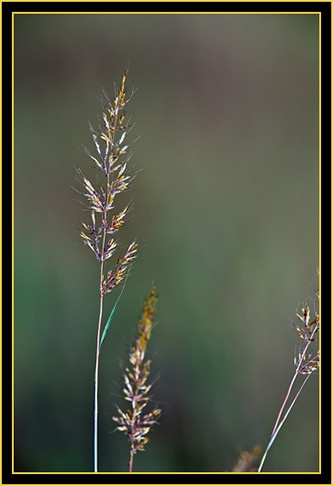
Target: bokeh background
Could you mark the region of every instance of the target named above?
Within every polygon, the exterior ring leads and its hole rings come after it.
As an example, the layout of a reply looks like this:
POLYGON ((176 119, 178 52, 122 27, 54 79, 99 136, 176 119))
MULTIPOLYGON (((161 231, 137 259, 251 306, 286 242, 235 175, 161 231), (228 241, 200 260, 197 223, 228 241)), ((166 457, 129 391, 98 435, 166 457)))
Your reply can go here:
MULTIPOLYGON (((93 147, 88 121, 96 126, 100 110, 99 97, 103 87, 112 95, 114 82, 120 83, 124 68, 130 62, 128 88, 138 89, 127 109, 135 124, 130 136, 134 144, 133 173, 137 172, 131 191, 123 195, 122 204, 130 200, 134 206, 129 223, 118 234, 123 249, 136 237, 140 244, 140 252, 101 353, 100 376, 100 471, 127 471, 129 444, 112 419, 118 405, 123 406, 121 363, 126 362, 129 346, 136 332, 143 301, 155 281, 159 294, 157 319, 148 354, 153 357, 152 377, 159 377, 153 388, 153 400, 164 410, 159 425, 152 430, 146 451, 135 456, 135 471, 166 472, 230 472, 241 451, 265 446, 294 371, 293 358, 299 339, 293 327, 296 312, 306 300, 312 305, 318 284, 319 244, 319 124, 318 120, 319 76, 318 15, 174 14, 17 14, 14 19, 15 103, 15 302, 15 471, 44 472, 91 472, 93 465, 93 381, 98 305, 99 262, 79 238, 80 219, 86 220, 76 192, 75 166, 94 179, 96 172, 81 146, 93 147)), ((318 376, 310 379, 267 458, 264 471, 319 471, 318 376)), ((105 315, 111 310, 116 294, 107 297, 105 315)))

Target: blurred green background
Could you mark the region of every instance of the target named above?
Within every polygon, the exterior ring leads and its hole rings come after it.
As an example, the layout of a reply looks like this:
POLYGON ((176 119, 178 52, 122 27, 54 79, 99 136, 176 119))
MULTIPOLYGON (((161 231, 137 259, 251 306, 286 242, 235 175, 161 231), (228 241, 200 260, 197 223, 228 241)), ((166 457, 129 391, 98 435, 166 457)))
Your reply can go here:
MULTIPOLYGON (((133 145, 133 173, 139 171, 131 189, 120 202, 132 201, 134 207, 130 221, 117 235, 123 248, 136 237, 140 244, 140 252, 101 353, 100 376, 100 471, 127 471, 129 444, 112 419, 118 405, 123 406, 121 363, 126 362, 130 343, 135 335, 143 301, 156 281, 159 294, 157 321, 147 355, 153 356, 152 377, 160 376, 153 388, 153 398, 164 411, 159 424, 153 429, 145 452, 136 455, 133 470, 156 472, 229 472, 241 451, 266 444, 294 371, 293 358, 299 339, 291 322, 304 301, 312 302, 317 285, 319 208, 318 15, 301 15, 71 14, 16 14, 14 22, 15 72, 15 322, 15 471, 90 472, 93 466, 93 379, 99 299, 98 293, 99 265, 91 251, 79 241, 80 220, 87 220, 74 190, 76 166, 93 179, 95 172, 81 145, 94 149, 87 121, 96 126, 100 110, 99 97, 103 87, 112 95, 114 80, 119 85, 125 65, 131 62, 127 86, 138 89, 127 109, 136 125, 130 135, 133 145)), ((266 460, 264 471, 317 471, 319 466, 318 376, 310 379, 266 460)), ((111 310, 116 294, 107 296, 105 315, 111 310)))

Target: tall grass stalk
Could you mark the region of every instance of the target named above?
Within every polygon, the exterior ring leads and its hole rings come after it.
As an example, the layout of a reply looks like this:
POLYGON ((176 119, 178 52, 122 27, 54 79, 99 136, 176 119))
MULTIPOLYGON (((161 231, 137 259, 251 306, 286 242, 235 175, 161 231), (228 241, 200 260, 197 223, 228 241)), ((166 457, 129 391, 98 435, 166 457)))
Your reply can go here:
POLYGON ((82 171, 78 169, 78 179, 85 190, 81 193, 85 196, 87 203, 86 208, 90 213, 90 224, 82 222, 81 236, 85 244, 92 250, 100 264, 99 291, 99 314, 97 328, 94 382, 94 446, 94 472, 98 472, 98 386, 100 350, 124 286, 112 310, 109 318, 101 335, 104 303, 104 296, 113 290, 128 274, 129 266, 136 255, 137 247, 135 240, 129 245, 123 257, 119 257, 113 268, 107 271, 106 263, 114 254, 118 245, 114 238, 114 234, 123 226, 128 212, 128 205, 117 214, 112 214, 116 195, 127 190, 132 179, 127 172, 129 158, 128 147, 124 142, 130 127, 125 121, 127 117, 124 109, 131 97, 126 98, 125 85, 128 71, 124 72, 120 88, 115 87, 115 97, 111 102, 105 92, 102 98, 102 117, 101 124, 96 131, 90 126, 96 152, 96 156, 86 151, 98 170, 100 176, 93 185, 85 176, 82 171))
POLYGON ((145 360, 145 356, 153 325, 153 321, 157 299, 155 287, 153 287, 149 298, 144 302, 142 318, 139 321, 139 336, 136 340, 130 351, 129 356, 130 367, 125 367, 124 378, 125 386, 123 390, 126 400, 131 403, 131 408, 124 412, 118 407, 118 416, 112 418, 118 425, 117 429, 125 433, 128 437, 130 441, 129 473, 133 472, 133 463, 134 455, 140 451, 144 451, 144 447, 148 441, 147 435, 152 427, 156 422, 161 413, 160 409, 156 408, 144 415, 142 414, 143 410, 150 401, 149 393, 153 383, 148 383, 148 379, 150 372, 151 359, 145 360))
POLYGON ((287 393, 280 409, 275 423, 268 443, 262 457, 258 470, 261 473, 267 455, 277 436, 305 385, 310 377, 312 373, 319 370, 319 348, 315 352, 309 352, 309 348, 312 343, 318 339, 314 336, 318 333, 320 325, 320 316, 314 311, 314 318, 310 323, 310 309, 307 303, 300 313, 296 315, 302 323, 302 327, 295 323, 295 328, 304 345, 300 347, 298 352, 294 357, 295 371, 288 388, 287 393), (306 375, 288 408, 286 407, 297 378, 302 375, 306 375))

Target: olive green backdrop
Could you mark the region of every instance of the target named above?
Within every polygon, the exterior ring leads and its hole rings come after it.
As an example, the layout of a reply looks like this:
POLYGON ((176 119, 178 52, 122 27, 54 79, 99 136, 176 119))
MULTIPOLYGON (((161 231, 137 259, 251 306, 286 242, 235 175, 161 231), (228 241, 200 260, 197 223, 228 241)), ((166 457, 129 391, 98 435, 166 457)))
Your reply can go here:
MULTIPOLYGON (((117 234, 123 248, 136 237, 140 244, 140 251, 101 352, 100 375, 100 471, 127 471, 129 443, 112 420, 117 404, 123 406, 121 363, 126 362, 128 349, 136 332, 143 301, 155 281, 159 295, 157 320, 147 354, 153 357, 152 378, 159 377, 153 388, 153 400, 164 410, 159 425, 154 427, 146 451, 135 456, 134 470, 155 472, 229 472, 241 451, 266 444, 294 371, 293 356, 299 340, 291 322, 305 300, 311 304, 317 289, 319 198, 319 24, 317 15, 91 14, 16 14, 14 19, 15 129, 14 187, 15 191, 15 361, 15 471, 90 472, 93 467, 93 382, 95 345, 99 300, 99 265, 92 252, 79 240, 80 219, 87 220, 74 190, 76 166, 94 179, 96 172, 81 146, 93 147, 88 121, 97 126, 100 109, 99 99, 103 86, 112 96, 114 80, 119 86, 125 66, 130 62, 128 89, 138 89, 127 109, 135 125, 130 135, 135 153, 131 161, 136 176, 130 192, 121 197, 134 205, 129 223, 117 234)), ((268 456, 264 471, 317 471, 319 466, 318 376, 311 377, 268 456)), ((106 297, 106 316, 116 299, 117 292, 106 297)))

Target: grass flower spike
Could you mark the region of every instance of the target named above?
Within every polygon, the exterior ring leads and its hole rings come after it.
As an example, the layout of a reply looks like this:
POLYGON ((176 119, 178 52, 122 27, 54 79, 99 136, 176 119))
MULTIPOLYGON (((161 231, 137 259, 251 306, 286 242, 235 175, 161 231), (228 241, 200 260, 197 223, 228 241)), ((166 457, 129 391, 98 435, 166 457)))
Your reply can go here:
POLYGON ((112 258, 116 251, 118 245, 113 235, 123 226, 128 212, 128 206, 114 214, 116 195, 127 190, 132 180, 127 171, 129 158, 128 150, 129 146, 124 143, 130 127, 126 122, 126 113, 124 109, 132 96, 126 97, 125 85, 128 71, 124 72, 120 88, 115 88, 115 97, 111 102, 104 92, 102 100, 102 125, 96 131, 90 126, 93 140, 97 155, 92 155, 87 149, 86 151, 98 170, 99 178, 93 183, 84 175, 82 171, 78 170, 78 179, 83 187, 83 193, 87 202, 86 206, 90 214, 90 223, 82 222, 81 236, 85 245, 91 249, 100 264, 100 280, 99 284, 100 296, 100 303, 97 333, 96 353, 94 383, 94 472, 98 472, 98 374, 100 349, 121 294, 124 288, 124 285, 101 335, 103 313, 104 295, 112 291, 119 283, 123 281, 136 254, 137 245, 134 240, 128 247, 123 257, 119 257, 112 269, 106 270, 106 262, 112 258))
POLYGON ((162 411, 156 408, 144 415, 142 413, 150 399, 148 394, 152 388, 152 383, 148 384, 148 379, 150 372, 151 359, 145 360, 145 355, 153 324, 153 319, 157 300, 155 287, 153 287, 149 299, 144 302, 143 315, 139 322, 139 335, 131 349, 129 356, 130 367, 125 367, 124 380, 125 386, 123 390, 125 397, 131 404, 131 409, 124 412, 118 407, 118 416, 113 418, 119 425, 117 428, 128 436, 131 444, 130 449, 130 453, 129 472, 132 472, 134 455, 139 451, 143 451, 145 446, 148 441, 147 435, 152 427, 156 422, 162 411))

